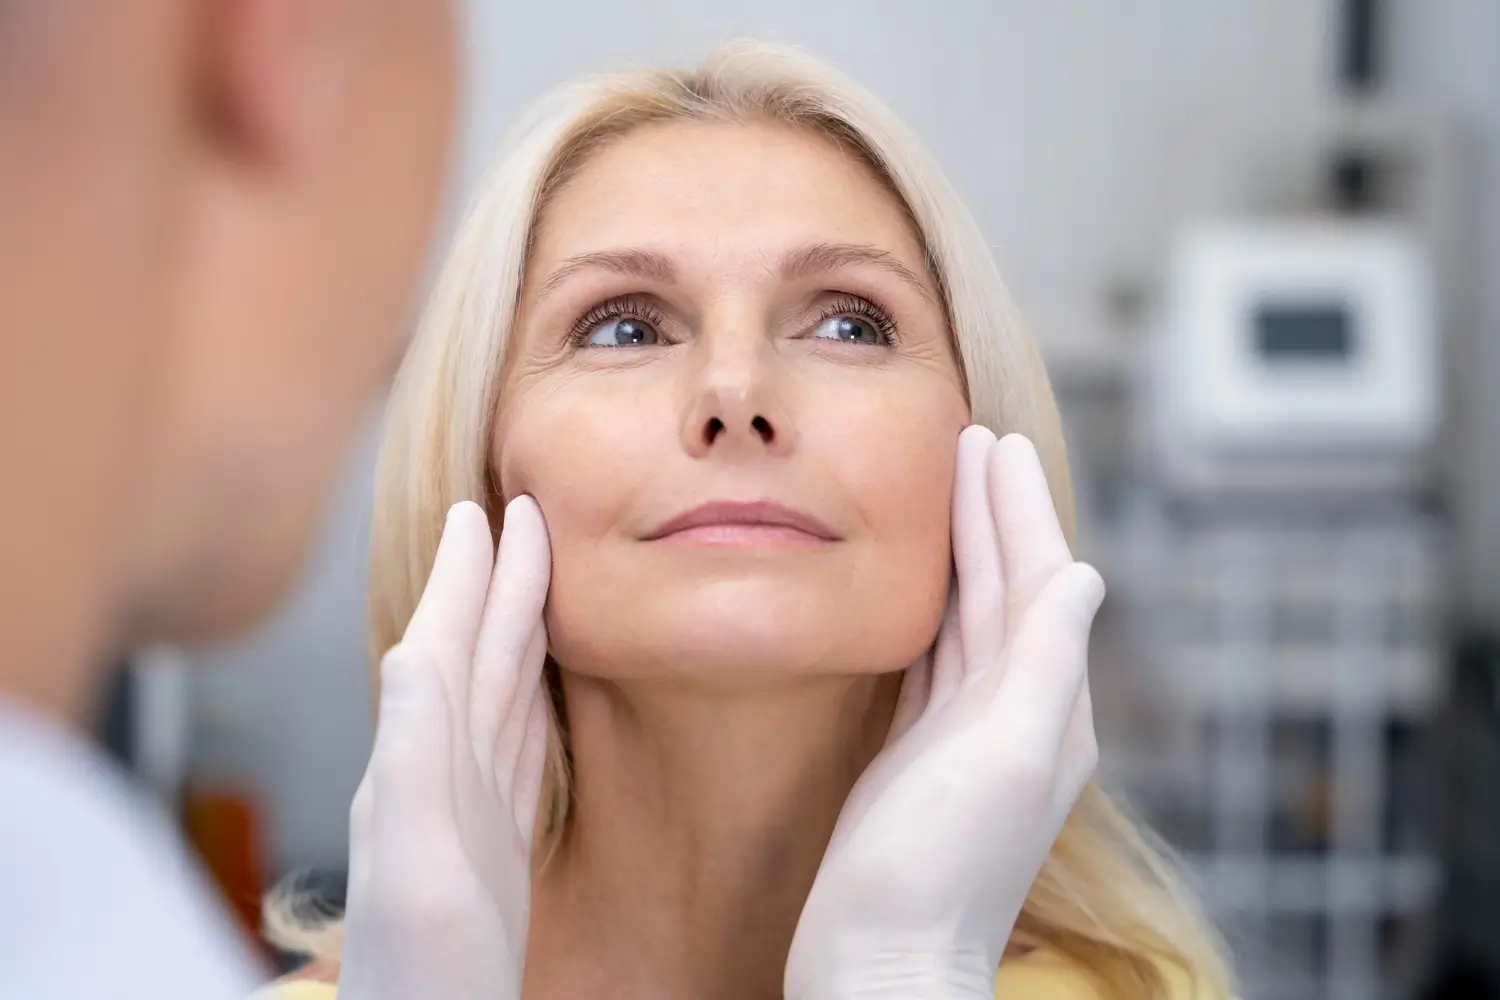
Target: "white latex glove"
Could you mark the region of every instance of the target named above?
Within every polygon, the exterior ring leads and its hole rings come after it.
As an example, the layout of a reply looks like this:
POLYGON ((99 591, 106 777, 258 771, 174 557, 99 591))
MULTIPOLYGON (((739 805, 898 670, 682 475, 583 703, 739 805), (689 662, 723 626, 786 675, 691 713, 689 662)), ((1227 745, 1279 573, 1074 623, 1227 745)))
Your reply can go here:
POLYGON ((1024 901, 1066 818, 1098 762, 1087 680, 1087 638, 1105 588, 1096 570, 1072 560, 1034 446, 1016 434, 999 441, 986 428, 967 428, 959 438, 952 529, 957 585, 929 661, 908 670, 888 745, 855 784, 842 812, 798 924, 786 968, 785 995, 789 1000, 992 998, 998 963, 1024 901))
POLYGON ((547 646, 542 614, 550 573, 550 549, 542 515, 533 498, 523 496, 507 506, 498 560, 482 508, 468 501, 451 508, 428 583, 402 640, 382 659, 378 721, 374 749, 351 808, 351 860, 339 1000, 512 1000, 519 997, 529 921, 531 841, 548 734, 541 673, 547 646))

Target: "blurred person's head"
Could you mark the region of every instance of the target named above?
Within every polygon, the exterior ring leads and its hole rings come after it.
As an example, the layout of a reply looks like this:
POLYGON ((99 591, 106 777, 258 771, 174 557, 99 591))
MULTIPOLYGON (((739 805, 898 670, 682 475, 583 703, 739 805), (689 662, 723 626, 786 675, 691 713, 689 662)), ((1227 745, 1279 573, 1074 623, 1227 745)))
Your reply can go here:
MULTIPOLYGON (((1014 310, 983 235, 939 169, 908 130, 869 93, 820 63, 780 47, 738 45, 719 50, 695 71, 650 70, 584 81, 562 91, 535 110, 487 180, 459 234, 395 390, 377 482, 371 556, 371 647, 378 654, 398 641, 421 593, 450 504, 482 498, 497 529, 508 497, 531 492, 547 519, 554 561, 547 611, 554 738, 542 808, 542 856, 573 820, 568 753, 580 744, 579 691, 685 684, 733 697, 770 681, 782 693, 832 677, 892 676, 933 643, 952 571, 948 521, 957 434, 970 421, 1036 442, 1064 525, 1072 525, 1072 501, 1060 421, 1039 355, 1014 310), (663 522, 692 505, 719 498, 774 500, 815 516, 835 543, 742 551, 662 546, 651 541, 663 522)), ((1093 786, 1066 826, 1019 920, 1014 946, 1057 948, 1103 974, 1122 997, 1154 996, 1151 955, 1179 960, 1215 986, 1225 977, 1215 943, 1144 836, 1093 786)), ((329 935, 300 936, 314 951, 329 935)))
MULTIPOLYGON (((18 626, 5 629, 7 676, 36 661, 74 663, 100 656, 108 644, 204 637, 250 622, 281 594, 294 574, 350 435, 395 363, 439 192, 456 88, 454 24, 449 3, 432 0, 135 0, 107 4, 24 0, 0 5, 0 392, 7 410, 0 434, 0 460, 6 468, 4 604, 18 626)), ((5 685, 60 712, 76 712, 87 684, 37 667, 38 676, 5 685)))
POLYGON ((75 710, 77 680, 59 667, 96 657, 118 610, 121 564, 127 544, 107 506, 131 510, 163 383, 169 295, 182 220, 188 59, 183 3, 166 0, 112 3, 25 1, 0 4, 0 406, 0 461, 6 487, 0 501, 0 616, 0 677, 7 692, 61 711, 75 710))
POLYGON ((191 639, 242 626, 262 613, 285 591, 300 565, 351 436, 395 368, 407 339, 410 299, 419 278, 442 184, 456 92, 456 42, 451 5, 437 0, 220 0, 203 5, 201 81, 184 155, 187 163, 180 257, 172 285, 170 348, 163 361, 160 433, 152 444, 141 544, 134 552, 132 627, 141 636, 191 639))

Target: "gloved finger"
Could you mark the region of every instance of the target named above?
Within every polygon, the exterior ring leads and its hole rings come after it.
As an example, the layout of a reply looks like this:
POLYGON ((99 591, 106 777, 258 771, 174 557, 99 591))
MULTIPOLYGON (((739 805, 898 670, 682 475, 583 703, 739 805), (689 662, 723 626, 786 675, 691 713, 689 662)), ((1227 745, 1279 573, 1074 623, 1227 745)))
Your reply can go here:
POLYGON ((544 698, 533 701, 524 724, 525 738, 518 753, 511 798, 518 828, 529 852, 533 843, 551 735, 550 715, 544 698))
POLYGON ((988 493, 998 533, 1005 589, 1007 636, 1015 636, 1029 606, 1054 575, 1072 562, 1072 556, 1055 508, 1043 467, 1033 444, 1022 435, 1009 434, 992 448, 987 469, 988 493))
POLYGON ((1099 751, 1093 718, 1090 686, 1086 677, 1074 704, 1064 737, 1062 751, 1063 765, 1067 772, 1067 778, 1058 790, 1069 804, 1075 799, 1084 785, 1097 769, 1099 758, 1099 751))
POLYGON ((446 681, 455 698, 461 703, 468 685, 468 673, 479 630, 494 557, 492 536, 484 510, 471 501, 455 504, 448 512, 443 534, 423 593, 403 635, 402 644, 428 651, 435 666, 444 671, 446 681))
POLYGON ((1104 584, 1096 570, 1084 563, 1072 563, 1056 574, 1031 605, 1011 647, 1008 668, 992 700, 992 731, 1004 734, 1006 743, 1034 760, 1056 762, 1062 750, 1063 737, 1074 718, 1074 709, 1087 680, 1087 655, 1091 624, 1104 595, 1104 584))
POLYGON ((551 558, 547 532, 540 508, 532 497, 523 494, 506 507, 496 563, 479 632, 470 688, 469 723, 481 761, 488 758, 520 692, 521 660, 541 618, 550 578, 551 558))
POLYGON ((929 702, 933 664, 934 650, 930 650, 903 672, 898 699, 886 741, 887 746, 899 740, 923 714, 929 702))
POLYGON ((488 747, 476 746, 475 751, 479 759, 490 759, 492 771, 503 783, 502 789, 507 795, 513 790, 518 759, 522 749, 532 708, 539 698, 545 697, 543 671, 547 650, 547 638, 545 626, 539 617, 526 647, 516 665, 518 684, 517 693, 507 717, 502 720, 494 744, 488 747))
POLYGON ((1005 634, 1005 584, 1000 546, 987 485, 987 460, 997 441, 993 433, 981 425, 967 427, 959 436, 952 507, 952 540, 966 671, 990 669, 999 665, 1005 634))
POLYGON ((382 866, 395 866, 398 870, 421 870, 422 856, 435 837, 441 837, 445 823, 451 823, 450 774, 452 765, 451 711, 441 678, 425 650, 403 644, 394 647, 383 660, 376 735, 369 766, 372 802, 370 805, 368 845, 382 866), (417 868, 400 869, 402 865, 417 865, 417 868))
POLYGON ((960 623, 959 601, 950 599, 932 654, 931 689, 927 703, 935 710, 940 710, 961 688, 966 675, 965 664, 965 650, 960 623))
POLYGON ((368 768, 351 801, 350 812, 350 845, 348 877, 351 887, 357 883, 366 883, 371 876, 373 868, 373 850, 370 840, 373 832, 375 801, 373 777, 368 768))

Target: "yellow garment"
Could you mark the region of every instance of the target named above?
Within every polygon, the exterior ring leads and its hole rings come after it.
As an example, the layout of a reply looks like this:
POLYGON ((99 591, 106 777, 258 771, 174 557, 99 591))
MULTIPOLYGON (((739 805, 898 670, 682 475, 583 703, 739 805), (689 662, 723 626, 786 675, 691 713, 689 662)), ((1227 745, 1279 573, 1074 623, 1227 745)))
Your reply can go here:
MULTIPOLYGON (((293 981, 280 984, 265 994, 263 1000, 335 1000, 337 988, 332 984, 304 981, 293 981)), ((260 996, 255 1000, 262 1000, 260 996)))
MULTIPOLYGON (((996 979, 996 1000, 1097 1000, 1099 995, 1096 983, 1085 973, 1058 957, 1040 952, 1008 961, 999 969, 996 979)), ((293 981, 277 985, 264 1000, 336 1000, 336 988, 332 984, 293 981)), ((1174 967, 1163 967, 1162 971, 1168 986, 1167 1000, 1190 1000, 1195 996, 1186 974, 1174 967)))

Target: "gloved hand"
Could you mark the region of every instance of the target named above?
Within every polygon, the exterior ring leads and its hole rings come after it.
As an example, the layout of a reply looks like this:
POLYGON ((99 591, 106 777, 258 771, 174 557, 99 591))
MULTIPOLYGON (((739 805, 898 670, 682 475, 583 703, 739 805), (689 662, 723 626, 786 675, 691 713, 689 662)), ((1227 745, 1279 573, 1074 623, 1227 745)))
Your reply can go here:
POLYGON ((1097 572, 1071 558, 1035 448, 1017 434, 1001 440, 977 425, 959 436, 952 532, 957 584, 930 659, 907 672, 888 745, 859 779, 846 802, 795 932, 784 980, 787 1000, 990 998, 1003 950, 1031 886, 1080 792, 1096 768, 1097 752, 1087 680, 1087 647, 1091 624, 1105 590, 1097 572))
POLYGON ((513 500, 506 511, 498 561, 484 510, 470 502, 451 508, 428 583, 402 640, 382 660, 375 747, 351 808, 351 858, 339 1000, 512 1000, 519 997, 529 922, 531 842, 547 739, 546 711, 541 676, 547 645, 542 613, 550 576, 550 549, 542 514, 532 497, 513 500))

